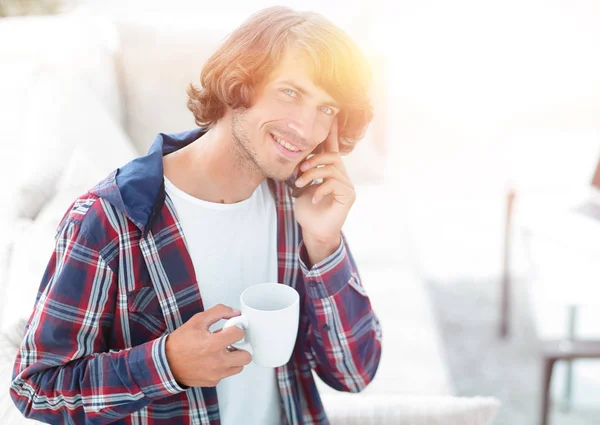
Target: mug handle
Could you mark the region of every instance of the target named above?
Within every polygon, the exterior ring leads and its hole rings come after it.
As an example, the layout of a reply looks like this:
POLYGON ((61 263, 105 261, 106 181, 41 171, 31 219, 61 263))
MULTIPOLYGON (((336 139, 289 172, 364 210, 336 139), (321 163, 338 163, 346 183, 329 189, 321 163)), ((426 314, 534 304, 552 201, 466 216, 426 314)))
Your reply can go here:
MULTIPOLYGON (((248 327, 248 321, 246 316, 242 315, 234 317, 230 319, 224 324, 223 329, 224 330, 230 327, 240 324, 245 331, 248 327)), ((248 351, 251 347, 250 343, 246 341, 244 337, 242 339, 232 344, 233 347, 239 349, 248 351)))

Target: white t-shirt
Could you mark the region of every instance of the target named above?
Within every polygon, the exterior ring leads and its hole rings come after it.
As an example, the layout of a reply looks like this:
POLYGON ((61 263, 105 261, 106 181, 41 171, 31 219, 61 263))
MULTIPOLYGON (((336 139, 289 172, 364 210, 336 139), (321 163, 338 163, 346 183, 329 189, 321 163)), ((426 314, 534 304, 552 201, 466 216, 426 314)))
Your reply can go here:
MULTIPOLYGON (((265 282, 277 282, 277 226, 275 202, 266 180, 256 189, 250 198, 234 204, 222 204, 200 200, 178 189, 165 177, 166 192, 174 204, 194 267, 205 311, 220 303, 240 310, 240 294, 246 288, 252 285, 265 282)), ((262 367, 250 362, 240 374, 231 376, 220 381, 216 388, 222 425, 254 424, 259 425, 280 425, 282 412, 280 395, 276 378, 275 369, 262 367)), ((222 328, 226 320, 221 320, 210 327, 211 331, 222 328)))

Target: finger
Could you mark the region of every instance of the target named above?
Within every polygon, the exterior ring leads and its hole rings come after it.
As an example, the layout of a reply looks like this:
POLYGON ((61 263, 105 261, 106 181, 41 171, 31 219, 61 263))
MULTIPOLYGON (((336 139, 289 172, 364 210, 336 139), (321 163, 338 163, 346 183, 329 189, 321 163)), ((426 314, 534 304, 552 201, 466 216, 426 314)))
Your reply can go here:
POLYGON ((248 364, 252 361, 252 355, 248 351, 240 349, 234 352, 227 353, 227 362, 230 367, 242 367, 248 364))
POLYGON ((302 178, 298 179, 295 183, 297 187, 302 187, 314 180, 319 179, 325 179, 332 178, 337 180, 349 187, 353 187, 351 181, 345 176, 336 168, 333 166, 323 166, 323 167, 311 169, 303 174, 302 178))
POLYGON ((301 168, 304 174, 311 169, 318 168, 322 168, 327 165, 331 165, 337 169, 346 178, 344 179, 351 180, 348 174, 342 159, 338 153, 322 153, 324 154, 317 155, 307 160, 302 164, 301 168))
POLYGON ((329 153, 322 153, 306 159, 300 166, 300 170, 304 172, 312 168, 324 165, 333 165, 341 171, 345 170, 341 156, 337 153, 331 152, 329 153))
POLYGON ((297 178, 301 176, 302 172, 301 166, 316 155, 322 153, 323 149, 323 143, 319 143, 315 148, 315 149, 302 160, 298 163, 294 170, 294 177, 297 178))
POLYGON ((333 195, 334 200, 346 205, 354 202, 356 196, 353 188, 349 187, 334 179, 327 180, 317 188, 313 196, 313 204, 319 203, 326 195, 333 195))
POLYGON ((222 379, 241 373, 243 371, 243 367, 241 366, 237 366, 239 367, 234 367, 227 369, 227 370, 224 374, 223 378, 222 379))
POLYGON ((339 153, 338 125, 338 121, 337 118, 334 118, 330 131, 327 137, 323 143, 323 148, 325 152, 334 152, 339 153))
POLYGON ((244 336, 244 331, 237 326, 232 326, 223 330, 217 334, 213 334, 216 342, 221 348, 226 347, 235 343, 241 340, 244 336))
POLYGON ((240 311, 234 309, 230 307, 226 306, 222 304, 218 304, 210 309, 198 314, 200 317, 201 325, 204 329, 208 330, 211 325, 222 319, 228 319, 241 315, 240 311))

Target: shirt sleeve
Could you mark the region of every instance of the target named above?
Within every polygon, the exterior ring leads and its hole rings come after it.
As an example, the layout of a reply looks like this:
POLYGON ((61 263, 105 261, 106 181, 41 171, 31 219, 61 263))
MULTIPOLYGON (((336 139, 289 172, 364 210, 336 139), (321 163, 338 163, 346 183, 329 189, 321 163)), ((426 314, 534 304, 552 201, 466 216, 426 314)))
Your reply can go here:
POLYGON ((333 388, 341 391, 354 392, 361 392, 373 379, 380 361, 382 335, 380 323, 372 308, 367 294, 363 286, 355 263, 345 237, 342 233, 340 245, 333 254, 309 268, 308 253, 303 242, 299 244, 298 252, 302 274, 308 296, 306 312, 309 318, 308 349, 305 353, 311 365, 323 381, 333 388))
POLYGON ((25 417, 48 423, 64 423, 69 416, 69 423, 86 424, 110 423, 139 410, 154 400, 183 391, 174 378, 167 362, 165 351, 166 336, 126 350, 110 351, 106 338, 112 325, 117 296, 117 277, 100 254, 101 250, 81 229, 80 224, 69 222, 58 233, 55 246, 41 283, 33 312, 30 317, 15 362, 10 393, 15 404, 25 417))

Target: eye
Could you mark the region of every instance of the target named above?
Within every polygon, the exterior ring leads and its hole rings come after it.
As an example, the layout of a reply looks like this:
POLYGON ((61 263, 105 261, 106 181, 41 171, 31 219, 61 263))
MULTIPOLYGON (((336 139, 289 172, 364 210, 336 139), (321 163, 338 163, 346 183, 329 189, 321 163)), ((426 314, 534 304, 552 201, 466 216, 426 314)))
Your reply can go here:
POLYGON ((335 114, 335 112, 331 107, 325 106, 320 107, 320 108, 322 112, 323 111, 326 115, 330 115, 331 116, 335 114))
POLYGON ((282 92, 286 94, 291 97, 297 98, 298 96, 297 92, 291 89, 282 89, 282 92))

